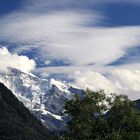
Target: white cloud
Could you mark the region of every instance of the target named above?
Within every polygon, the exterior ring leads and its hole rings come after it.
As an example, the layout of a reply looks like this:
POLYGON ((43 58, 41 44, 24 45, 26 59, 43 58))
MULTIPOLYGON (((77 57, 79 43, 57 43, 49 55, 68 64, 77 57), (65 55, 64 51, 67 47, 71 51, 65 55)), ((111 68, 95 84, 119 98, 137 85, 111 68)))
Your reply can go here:
POLYGON ((47 60, 43 63, 46 65, 48 65, 52 63, 48 60, 47 60))
POLYGON ((16 68, 22 71, 26 72, 30 72, 35 69, 35 61, 31 59, 28 58, 28 57, 20 55, 10 53, 7 48, 3 47, 4 48, 0 48, 0 69, 1 71, 5 71, 8 70, 6 69, 10 67, 12 68, 16 68))
POLYGON ((95 23, 101 22, 102 16, 96 13, 91 16, 90 14, 67 12, 53 12, 47 15, 29 15, 15 14, 9 17, 4 18, 0 23, 0 29, 1 31, 0 36, 8 40, 9 41, 21 44, 31 44, 29 45, 21 45, 21 50, 32 48, 38 49, 40 56, 44 59, 63 59, 69 60, 72 65, 85 65, 89 64, 104 65, 113 62, 121 57, 126 54, 126 50, 131 47, 134 47, 140 44, 140 26, 125 27, 111 28, 107 28, 97 27, 95 23), (91 22, 91 20, 93 25, 91 28, 85 25, 91 22))
POLYGON ((66 67, 55 67, 43 68, 39 68, 35 71, 40 74, 41 72, 42 76, 47 77, 47 74, 52 74, 56 73, 57 74, 62 74, 60 73, 67 75, 70 79, 74 79, 74 82, 70 83, 74 86, 79 88, 86 89, 87 87, 93 90, 97 90, 104 89, 107 94, 114 93, 123 94, 121 93, 128 95, 128 97, 134 100, 140 98, 140 64, 135 64, 131 65, 124 65, 117 67, 118 66, 106 67, 108 66, 98 67, 91 66, 83 67, 76 67, 72 66, 66 67))
POLYGON ((112 71, 112 74, 111 79, 113 82, 118 88, 122 89, 123 92, 128 94, 130 98, 134 98, 132 99, 136 98, 134 99, 140 98, 140 70, 136 70, 122 69, 116 69, 112 71))
POLYGON ((87 88, 87 87, 93 90, 97 91, 101 89, 105 90, 106 95, 107 94, 114 93, 123 94, 121 93, 128 95, 128 97, 134 100, 139 99, 140 97, 140 70, 133 70, 116 68, 111 70, 113 72, 109 72, 108 71, 107 76, 103 74, 97 72, 91 71, 87 71, 83 73, 79 72, 76 72, 73 76, 73 77, 75 80, 75 81, 74 85, 83 89, 87 88))
POLYGON ((113 83, 111 81, 101 74, 97 72, 88 71, 83 73, 82 73, 79 71, 77 71, 74 75, 75 81, 74 85, 83 89, 89 88, 90 89, 95 91, 102 90, 102 89, 106 91, 105 92, 109 94, 112 93, 116 92, 117 90, 117 89, 113 83))
MULTIPOLYGON (((89 11, 81 11, 77 10, 69 11, 57 11, 53 12, 53 5, 56 8, 59 4, 52 0, 40 0, 39 2, 27 7, 27 9, 1 18, 0 25, 0 38, 9 42, 15 43, 19 45, 18 48, 15 48, 15 52, 30 51, 33 49, 38 49, 38 57, 41 59, 46 60, 47 64, 53 59, 59 59, 69 60, 72 66, 68 67, 61 67, 39 68, 35 70, 38 73, 45 75, 49 73, 66 73, 71 77, 75 79, 75 85, 84 88, 89 87, 96 90, 100 89, 104 89, 108 92, 119 91, 123 92, 129 95, 132 99, 140 98, 140 96, 138 93, 140 90, 138 86, 139 84, 140 75, 138 71, 140 71, 140 66, 136 64, 135 66, 131 64, 116 68, 104 66, 113 62, 127 54, 127 49, 140 45, 140 26, 133 26, 105 28, 97 26, 105 17, 99 13, 95 12, 90 13, 89 11), (43 14, 39 11, 42 10, 49 9, 45 7, 47 6, 52 9, 46 10, 48 12, 43 12, 43 14), (95 64, 92 66, 85 66, 89 64, 95 64), (79 74, 75 73, 78 69, 80 72, 79 74), (92 26, 87 26, 90 24, 92 26)), ((30 71, 34 69, 35 65, 34 61, 29 59, 25 56, 20 56, 16 54, 12 54, 4 49, 3 54, 4 53, 0 63, 5 68, 13 66, 13 67, 18 68, 25 71, 30 71), (8 64, 3 64, 4 61, 8 62, 8 64), (15 61, 17 63, 12 63, 15 61)), ((75 4, 80 7, 81 4, 90 4, 97 3, 97 0, 95 1, 91 0, 87 3, 87 0, 76 0, 78 1, 70 0, 61 0, 60 6, 75 4)), ((116 0, 115 2, 120 2, 120 0, 116 0)), ((112 0, 108 0, 109 3, 112 0)), ((103 1, 107 2, 107 0, 103 1)), ((135 3, 139 1, 135 1, 135 3)))

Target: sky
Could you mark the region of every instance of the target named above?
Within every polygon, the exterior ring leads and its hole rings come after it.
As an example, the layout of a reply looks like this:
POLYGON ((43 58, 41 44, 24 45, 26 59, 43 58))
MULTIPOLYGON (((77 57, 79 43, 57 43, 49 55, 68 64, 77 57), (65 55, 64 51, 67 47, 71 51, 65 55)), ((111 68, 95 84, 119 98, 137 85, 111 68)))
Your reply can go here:
POLYGON ((0 64, 1 66, 0 71, 6 71, 8 67, 16 68, 25 72, 32 73, 42 78, 48 78, 52 77, 60 80, 64 80, 72 84, 73 86, 84 89, 88 87, 93 90, 98 90, 103 89, 108 94, 117 92, 127 94, 130 99, 139 99, 140 97, 140 34, 140 0, 101 0, 103 1, 95 0, 11 0, 0 0, 0 64))

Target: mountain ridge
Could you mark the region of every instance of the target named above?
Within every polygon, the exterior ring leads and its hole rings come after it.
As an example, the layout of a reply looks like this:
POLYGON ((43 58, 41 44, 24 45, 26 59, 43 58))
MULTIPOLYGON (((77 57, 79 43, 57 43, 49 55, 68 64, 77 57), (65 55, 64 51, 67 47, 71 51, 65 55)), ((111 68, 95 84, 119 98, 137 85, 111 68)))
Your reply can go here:
MULTIPOLYGON (((11 89, 15 96, 35 115, 43 124, 46 127, 51 131, 56 132, 54 133, 59 133, 65 130, 66 128, 66 124, 67 118, 68 117, 63 114, 63 107, 65 103, 66 100, 71 98, 75 93, 78 94, 83 95, 83 90, 78 89, 73 87, 65 82, 57 81, 54 79, 42 79, 35 76, 31 74, 25 73, 16 69, 12 69, 10 67, 8 73, 0 73, 0 82, 5 84, 9 89, 11 89)), ((140 100, 136 100, 137 105, 137 109, 138 107, 140 110, 140 100)))
MULTIPOLYGON (((40 120, 41 120, 44 125, 50 130, 56 132, 62 131, 65 130, 65 124, 66 116, 63 115, 63 107, 65 103, 65 100, 71 98, 73 94, 76 89, 67 84, 60 81, 56 81, 55 79, 42 79, 30 74, 22 72, 22 71, 15 69, 9 68, 7 73, 1 72, 0 75, 0 82, 5 84, 7 88, 11 89, 15 96, 40 120)), ((79 94, 83 91, 77 89, 79 91, 78 95, 79 94)))
POLYGON ((33 139, 36 140, 52 140, 56 139, 56 136, 52 133, 47 130, 48 129, 44 127, 39 120, 37 120, 35 116, 26 108, 24 107, 23 103, 19 102, 19 101, 13 94, 4 84, 0 83, 0 140, 26 140, 24 139, 29 140, 33 139))

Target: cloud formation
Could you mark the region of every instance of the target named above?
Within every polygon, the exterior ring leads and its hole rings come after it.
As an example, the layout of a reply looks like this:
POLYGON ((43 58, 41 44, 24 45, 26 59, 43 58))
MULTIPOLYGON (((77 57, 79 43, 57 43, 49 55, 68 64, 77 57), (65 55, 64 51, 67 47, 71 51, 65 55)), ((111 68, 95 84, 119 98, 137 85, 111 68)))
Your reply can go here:
POLYGON ((22 71, 26 72, 30 72, 35 69, 35 65, 36 65, 34 60, 28 58, 28 57, 20 55, 10 53, 7 48, 3 47, 4 48, 0 48, 0 70, 2 71, 6 71, 8 67, 9 68, 16 68, 22 71))
POLYGON ((50 76, 47 74, 65 74, 69 79, 73 79, 75 81, 71 83, 71 84, 76 87, 84 89, 89 88, 96 91, 101 90, 105 90, 106 95, 107 94, 114 93, 123 94, 121 93, 128 95, 131 99, 135 100, 140 98, 140 87, 139 89, 140 81, 140 64, 136 63, 138 64, 131 64, 119 66, 107 66, 97 67, 93 66, 81 67, 76 67, 72 66, 66 67, 56 67, 42 68, 38 68, 36 71, 36 73, 42 74, 39 76, 45 77, 50 76))
POLYGON ((112 71, 112 75, 111 79, 116 86, 121 89, 122 89, 123 92, 128 94, 130 98, 136 99, 140 97, 140 86, 139 88, 140 82, 140 70, 136 70, 124 69, 114 69, 116 70, 112 71))
MULTIPOLYGON (((98 0, 89 0, 87 3, 87 0, 56 0, 39 0, 36 2, 33 0, 25 0, 25 7, 19 11, 6 16, 1 19, 0 24, 0 39, 10 43, 18 44, 16 45, 19 46, 14 48, 14 52, 22 54, 24 51, 32 53, 32 50, 35 49, 39 52, 36 58, 43 60, 45 65, 48 67, 38 68, 34 71, 43 75, 53 74, 57 73, 66 74, 75 80, 74 85, 83 88, 89 87, 95 90, 104 89, 108 92, 115 92, 117 91, 127 93, 131 98, 135 99, 140 97, 138 93, 140 90, 139 86, 140 72, 140 65, 134 64, 125 65, 112 67, 106 66, 116 61, 127 54, 127 50, 131 48, 132 49, 140 45, 140 26, 109 27, 101 27, 99 23, 103 23, 105 18, 104 14, 97 11, 90 11, 85 8, 92 4, 95 5, 100 3, 121 2, 120 0, 104 0, 101 2, 98 0), (56 60, 69 61, 70 66, 56 67, 49 67, 50 63, 55 59, 56 60), (77 73, 76 71, 80 71, 77 73)), ((9 52, 5 48, 1 50, 8 53, 5 56, 5 61, 9 60, 10 64, 3 66, 6 68, 10 66, 14 66, 15 68, 19 68, 25 71, 30 71, 35 68, 35 64, 34 60, 31 60, 25 56, 20 56, 9 52), (18 58, 22 58, 22 62, 17 63, 21 63, 21 67, 14 64, 13 65, 13 61, 17 62, 18 58)), ((133 2, 134 4, 139 3, 139 0, 134 0, 133 2)), ((123 0, 124 2, 131 2, 127 0, 123 0)))
POLYGON ((98 72, 90 71, 89 71, 84 72, 86 73, 76 72, 73 76, 75 80, 75 84, 74 85, 78 87, 81 87, 82 89, 86 89, 87 87, 95 91, 101 90, 101 89, 105 90, 105 93, 110 94, 110 93, 114 93, 127 94, 129 97, 130 98, 134 100, 138 99, 140 96, 140 86, 139 88, 140 82, 140 70, 136 70, 132 71, 133 70, 118 68, 114 68, 116 69, 110 70, 113 72, 109 72, 108 71, 107 76, 98 72))
POLYGON ((101 90, 105 90, 105 92, 109 94, 112 93, 116 92, 117 90, 117 89, 113 83, 108 79, 100 73, 99 72, 87 71, 83 73, 83 72, 81 73, 80 71, 76 71, 74 76, 75 78, 75 86, 79 87, 83 89, 89 88, 95 91, 101 90))
POLYGON ((10 42, 19 43, 18 50, 22 51, 28 49, 29 50, 33 48, 38 49, 41 57, 46 60, 51 59, 57 59, 68 60, 71 65, 87 65, 91 64, 100 65, 105 65, 111 63, 115 61, 126 54, 127 49, 140 45, 140 26, 105 28, 96 26, 96 23, 101 22, 102 16, 95 13, 94 16, 82 13, 82 14, 78 13, 66 12, 54 12, 47 15, 24 15, 16 14, 11 16, 4 19, 0 22, 1 25, 0 30, 1 30, 0 37, 2 37, 10 42), (92 27, 87 26, 91 21, 92 18, 92 27))

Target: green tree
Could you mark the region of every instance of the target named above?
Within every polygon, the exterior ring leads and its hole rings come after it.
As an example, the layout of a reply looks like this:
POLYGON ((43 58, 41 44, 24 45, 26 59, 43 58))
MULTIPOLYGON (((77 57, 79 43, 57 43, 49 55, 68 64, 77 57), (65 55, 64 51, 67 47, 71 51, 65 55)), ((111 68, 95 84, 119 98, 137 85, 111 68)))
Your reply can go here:
POLYGON ((70 100, 67 101, 64 108, 65 110, 65 114, 69 115, 69 120, 67 124, 67 130, 63 137, 64 140, 117 140, 124 140, 128 139, 133 140, 133 139, 138 140, 140 140, 140 117, 136 111, 134 102, 128 99, 128 97, 124 95, 118 95, 114 94, 110 96, 106 96, 103 90, 96 92, 94 92, 88 89, 84 92, 84 96, 82 99, 80 96, 76 95, 70 100))

